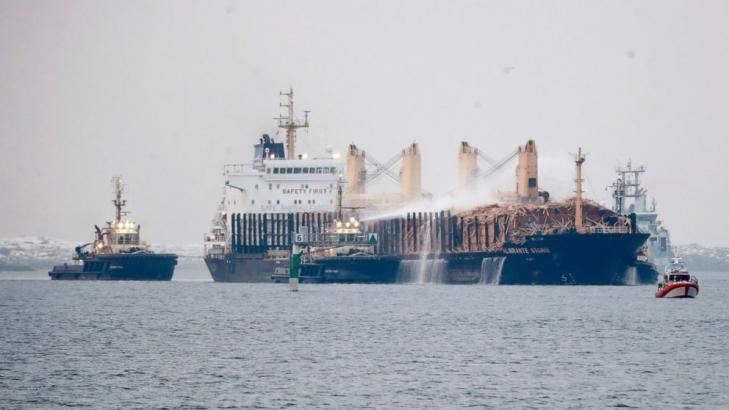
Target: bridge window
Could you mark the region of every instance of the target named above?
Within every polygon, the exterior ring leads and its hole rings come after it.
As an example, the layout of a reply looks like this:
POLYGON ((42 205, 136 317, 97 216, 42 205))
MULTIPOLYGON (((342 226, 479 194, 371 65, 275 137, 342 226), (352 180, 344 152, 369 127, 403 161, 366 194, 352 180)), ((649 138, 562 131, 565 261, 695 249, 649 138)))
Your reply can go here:
POLYGON ((267 170, 266 168, 267 174, 271 174, 271 168, 267 168, 267 170))
POLYGON ((316 172, 317 174, 321 174, 322 172, 322 168, 316 168, 316 172))
POLYGON ((336 169, 337 168, 333 167, 331 168, 330 169, 330 173, 334 174, 336 173, 336 169))
POLYGON ((287 174, 289 174, 293 173, 293 168, 287 168, 286 171, 287 174))
POLYGON ((279 172, 279 168, 274 168, 273 171, 274 174, 278 174, 279 172))
POLYGON ((309 173, 314 174, 316 169, 312 167, 313 168, 309 168, 309 173))
POLYGON ((309 172, 309 168, 305 168, 307 167, 303 168, 302 170, 304 174, 308 174, 309 172))
POLYGON ((294 169, 294 173, 296 174, 300 174, 301 172, 301 168, 297 168, 299 167, 295 168, 294 169))

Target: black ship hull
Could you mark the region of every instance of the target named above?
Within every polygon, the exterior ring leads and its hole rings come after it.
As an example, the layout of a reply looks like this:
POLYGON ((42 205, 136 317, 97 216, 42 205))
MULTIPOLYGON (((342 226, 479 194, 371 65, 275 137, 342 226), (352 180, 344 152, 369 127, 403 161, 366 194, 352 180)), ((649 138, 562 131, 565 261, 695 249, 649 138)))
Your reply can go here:
POLYGON ((172 278, 177 261, 177 256, 173 254, 138 254, 103 254, 86 257, 81 265, 73 264, 55 265, 48 275, 54 280, 124 280, 147 281, 168 281, 172 278))
POLYGON ((647 238, 648 234, 634 233, 604 233, 586 234, 566 233, 557 235, 529 237, 524 244, 505 246, 500 252, 492 253, 482 252, 447 256, 448 278, 450 283, 473 283, 558 285, 562 284, 583 285, 628 285, 646 283, 655 283, 656 276, 652 277, 649 271, 638 268, 635 255, 647 238))
POLYGON ((205 262, 212 277, 215 282, 234 282, 257 283, 270 283, 272 280, 272 275, 276 270, 287 269, 289 265, 289 259, 276 259, 266 258, 264 254, 257 253, 255 254, 236 254, 217 257, 205 256, 205 262))
MULTIPOLYGON (((423 276, 441 283, 462 284, 527 284, 550 285, 572 284, 577 285, 614 285, 655 284, 658 274, 651 265, 636 261, 636 253, 649 235, 638 233, 604 233, 586 234, 567 233, 554 235, 530 237, 524 244, 508 244, 498 252, 473 252, 453 253, 441 256, 431 255, 421 261, 415 257, 387 256, 360 257, 350 256, 318 258, 312 266, 305 265, 302 274, 312 282, 361 283, 389 283, 404 282, 397 274, 401 264, 408 264, 416 270, 412 265, 425 264, 423 270, 429 270, 436 266, 439 271, 436 276, 431 272, 424 272, 423 276), (428 261, 439 260, 437 265, 428 261)), ((288 259, 266 260, 260 254, 205 259, 215 281, 226 282, 270 282, 275 271, 288 266, 288 259)), ((285 281, 285 277, 275 277, 274 281, 285 281)))
POLYGON ((396 283, 401 258, 393 256, 381 256, 334 256, 317 258, 314 262, 301 265, 301 277, 310 278, 320 278, 315 282, 322 283, 396 283))

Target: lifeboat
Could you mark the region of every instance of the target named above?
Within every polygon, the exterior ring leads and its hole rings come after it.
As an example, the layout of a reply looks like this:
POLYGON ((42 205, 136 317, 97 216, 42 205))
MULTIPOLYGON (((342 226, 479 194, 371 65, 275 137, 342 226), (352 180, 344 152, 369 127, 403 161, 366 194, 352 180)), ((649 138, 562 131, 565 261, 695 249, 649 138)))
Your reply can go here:
POLYGON ((658 289, 655 295, 658 298, 693 298, 697 296, 699 292, 699 288, 698 279, 690 274, 686 268, 681 258, 672 258, 672 262, 665 269, 661 281, 658 285, 658 289))

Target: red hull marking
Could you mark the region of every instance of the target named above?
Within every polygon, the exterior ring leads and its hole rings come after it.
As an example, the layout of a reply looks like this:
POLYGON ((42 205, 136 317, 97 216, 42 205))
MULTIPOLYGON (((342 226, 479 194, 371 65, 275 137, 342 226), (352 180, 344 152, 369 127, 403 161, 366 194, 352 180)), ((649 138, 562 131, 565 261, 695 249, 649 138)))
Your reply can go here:
POLYGON ((693 288, 697 289, 698 294, 698 286, 693 283, 682 282, 678 283, 673 283, 666 286, 656 292, 655 297, 663 297, 667 294, 672 290, 678 288, 683 287, 685 291, 685 296, 689 296, 688 295, 689 288, 693 288))

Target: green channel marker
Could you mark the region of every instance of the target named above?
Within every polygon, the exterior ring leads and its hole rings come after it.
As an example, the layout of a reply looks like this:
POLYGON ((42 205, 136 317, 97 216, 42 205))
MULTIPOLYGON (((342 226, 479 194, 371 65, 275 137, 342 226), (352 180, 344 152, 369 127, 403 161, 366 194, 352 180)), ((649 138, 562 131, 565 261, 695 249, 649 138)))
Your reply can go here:
POLYGON ((301 263, 301 254, 298 249, 298 246, 294 245, 292 249, 292 255, 290 259, 290 266, 289 273, 290 271, 289 282, 291 291, 298 291, 299 277, 299 270, 301 263))

